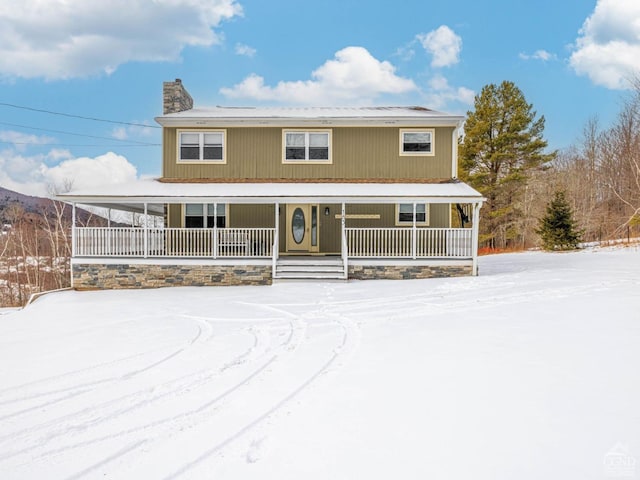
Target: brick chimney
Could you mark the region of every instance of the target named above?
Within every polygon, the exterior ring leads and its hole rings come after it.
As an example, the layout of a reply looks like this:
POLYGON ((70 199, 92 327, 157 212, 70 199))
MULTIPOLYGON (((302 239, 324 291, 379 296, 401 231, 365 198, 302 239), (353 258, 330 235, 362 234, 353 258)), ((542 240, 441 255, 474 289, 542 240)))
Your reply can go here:
POLYGON ((175 113, 187 110, 193 108, 193 99, 183 86, 181 79, 177 79, 173 82, 163 82, 163 114, 175 113))

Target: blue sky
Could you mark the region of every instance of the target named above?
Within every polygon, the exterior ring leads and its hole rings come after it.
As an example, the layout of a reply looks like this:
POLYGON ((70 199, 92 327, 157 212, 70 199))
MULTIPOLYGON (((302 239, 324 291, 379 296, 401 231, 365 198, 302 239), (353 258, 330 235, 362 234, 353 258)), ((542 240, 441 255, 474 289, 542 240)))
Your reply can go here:
POLYGON ((118 182, 160 174, 160 131, 152 119, 161 113, 161 82, 181 78, 198 105, 360 105, 420 105, 453 113, 464 113, 473 107, 473 97, 486 84, 510 80, 516 83, 539 114, 547 118, 545 134, 551 149, 566 148, 579 137, 586 120, 596 115, 604 127, 614 119, 632 78, 640 68, 640 3, 636 0, 576 0, 525 2, 510 0, 441 2, 408 0, 399 2, 341 0, 320 2, 240 0, 105 0, 97 3, 80 0, 23 0, 19 6, 2 2, 0 12, 0 186, 32 194, 44 194, 48 185, 85 187, 107 182, 118 182), (100 122, 14 107, 8 105, 144 125, 151 127, 100 122))

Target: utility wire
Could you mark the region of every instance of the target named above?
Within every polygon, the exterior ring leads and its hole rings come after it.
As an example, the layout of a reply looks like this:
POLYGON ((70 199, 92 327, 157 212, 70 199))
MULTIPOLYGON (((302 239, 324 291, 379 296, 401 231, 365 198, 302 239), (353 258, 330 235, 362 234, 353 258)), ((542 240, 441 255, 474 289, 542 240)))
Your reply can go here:
POLYGON ((161 146, 161 144, 116 144, 118 145, 110 144, 71 144, 49 143, 24 142, 0 141, 0 144, 21 145, 49 146, 66 147, 130 147, 152 147, 161 146))
POLYGON ((0 102, 0 106, 4 106, 13 108, 26 110, 49 114, 81 119, 99 122, 123 125, 144 127, 149 128, 154 128, 159 129, 163 127, 153 125, 149 125, 138 123, 118 121, 97 118, 71 114, 66 113, 34 108, 30 107, 13 104, 10 103, 0 102))
POLYGON ((156 146, 161 144, 156 143, 144 142, 132 140, 124 139, 120 139, 111 137, 97 136, 57 130, 42 128, 10 123, 4 122, 0 122, 0 125, 4 125, 9 126, 34 130, 77 136, 91 138, 99 139, 122 142, 133 143, 145 146, 156 146))

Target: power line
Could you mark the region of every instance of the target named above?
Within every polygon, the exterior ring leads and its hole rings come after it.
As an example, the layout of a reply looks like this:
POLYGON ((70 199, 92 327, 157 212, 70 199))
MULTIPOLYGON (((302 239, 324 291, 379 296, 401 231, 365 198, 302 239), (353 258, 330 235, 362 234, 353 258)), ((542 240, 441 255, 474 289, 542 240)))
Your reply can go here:
POLYGON ((116 144, 118 145, 110 144, 71 144, 49 143, 26 142, 22 142, 2 141, 0 139, 0 144, 21 145, 49 146, 64 147, 130 147, 152 147, 161 146, 161 144, 116 144))
POLYGON ((97 118, 71 114, 66 113, 34 108, 30 107, 24 106, 8 103, 0 102, 0 106, 4 106, 13 108, 26 110, 49 114, 81 119, 99 122, 114 124, 143 127, 148 128, 154 128, 159 129, 163 127, 153 125, 149 125, 138 123, 118 121, 97 118))
POLYGON ((161 144, 156 143, 144 142, 134 140, 120 139, 111 137, 97 136, 64 131, 42 128, 10 123, 4 122, 0 122, 0 125, 4 125, 9 126, 34 130, 77 136, 89 138, 101 139, 106 140, 132 143, 149 146, 156 146, 161 144))

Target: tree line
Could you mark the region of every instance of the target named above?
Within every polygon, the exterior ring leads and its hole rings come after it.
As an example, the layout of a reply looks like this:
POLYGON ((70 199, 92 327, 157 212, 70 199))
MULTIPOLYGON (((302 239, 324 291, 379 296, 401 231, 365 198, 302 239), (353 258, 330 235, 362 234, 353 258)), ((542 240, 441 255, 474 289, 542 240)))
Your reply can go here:
POLYGON ((601 241, 630 236, 640 236, 640 82, 636 82, 633 91, 624 98, 622 106, 612 125, 602 128, 595 117, 585 123, 582 135, 570 148, 562 151, 548 151, 548 144, 544 137, 545 118, 537 114, 522 92, 513 82, 506 81, 498 85, 486 85, 475 98, 473 110, 468 112, 463 137, 460 141, 460 177, 484 195, 487 200, 483 207, 480 225, 480 247, 489 250, 528 248, 539 245, 550 249, 549 239, 554 235, 544 233, 556 216, 569 215, 569 236, 575 241, 601 241))

